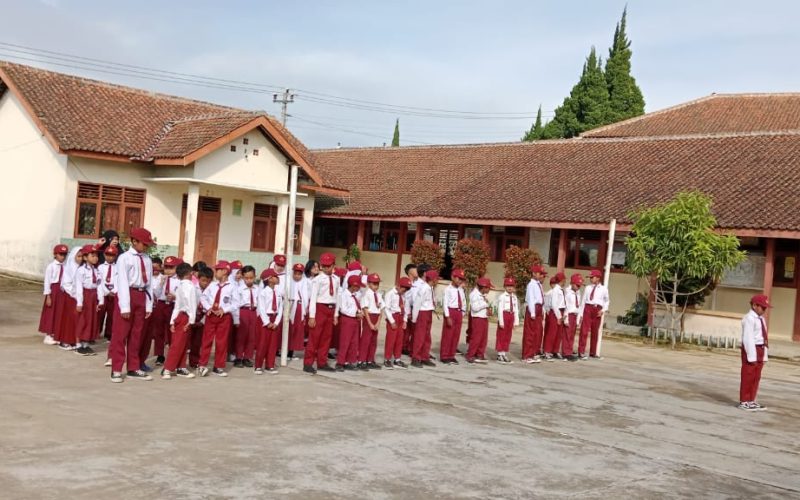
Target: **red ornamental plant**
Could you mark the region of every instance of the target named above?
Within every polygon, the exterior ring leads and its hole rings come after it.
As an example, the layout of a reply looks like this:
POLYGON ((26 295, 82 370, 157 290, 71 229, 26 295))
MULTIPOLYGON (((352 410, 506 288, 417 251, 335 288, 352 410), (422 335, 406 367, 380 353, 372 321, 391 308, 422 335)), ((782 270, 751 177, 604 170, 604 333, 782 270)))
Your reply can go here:
POLYGON ((464 270, 469 285, 468 289, 474 288, 477 279, 483 277, 486 273, 488 264, 490 260, 490 250, 487 244, 480 240, 466 238, 458 241, 456 244, 453 257, 453 267, 464 270))
POLYGON ((424 240, 414 241, 411 250, 411 259, 412 263, 419 265, 424 263, 430 266, 432 270, 441 271, 444 265, 444 250, 437 244, 424 240))
POLYGON ((504 267, 505 276, 515 278, 516 282, 516 290, 518 297, 524 298, 525 294, 526 288, 531 278, 531 274, 530 270, 531 266, 541 264, 541 258, 535 250, 528 248, 523 248, 511 245, 506 251, 506 261, 504 267))

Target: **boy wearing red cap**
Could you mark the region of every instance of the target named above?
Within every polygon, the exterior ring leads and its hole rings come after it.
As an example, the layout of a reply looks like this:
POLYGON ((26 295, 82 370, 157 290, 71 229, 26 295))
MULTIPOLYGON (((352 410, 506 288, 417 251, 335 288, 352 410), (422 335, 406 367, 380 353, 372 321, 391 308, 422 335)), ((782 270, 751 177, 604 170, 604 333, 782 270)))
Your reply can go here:
POLYGON ((597 353, 597 346, 599 335, 599 328, 603 314, 608 311, 609 303, 609 298, 608 289, 601 283, 602 277, 602 273, 598 270, 592 270, 589 275, 590 281, 590 285, 585 287, 583 292, 581 306, 583 317, 580 331, 578 351, 579 355, 583 360, 588 359, 586 355, 586 343, 587 337, 590 333, 590 349, 589 354, 591 358, 600 359, 597 353))
POLYGON ((247 265, 240 269, 241 281, 233 282, 235 299, 239 318, 239 325, 237 329, 233 352, 234 358, 234 367, 238 368, 254 366, 252 359, 254 354, 255 346, 260 333, 260 327, 257 308, 260 292, 259 288, 255 285, 255 267, 247 265))
POLYGON ((179 280, 176 288, 171 291, 174 296, 174 305, 169 321, 169 327, 171 331, 171 339, 170 348, 161 373, 161 379, 171 379, 173 374, 185 378, 192 378, 196 376, 186 368, 186 354, 188 340, 197 317, 198 303, 198 297, 191 279, 192 267, 187 263, 181 262, 176 268, 176 276, 179 280))
POLYGON ((440 345, 440 360, 445 364, 449 365, 458 364, 456 357, 456 352, 460 338, 463 320, 463 316, 466 312, 466 299, 463 288, 463 284, 466 277, 465 272, 461 269, 454 269, 451 274, 451 283, 445 289, 443 296, 443 308, 444 320, 442 326, 442 331, 440 345))
MULTIPOLYGON (((152 346, 155 338, 155 315, 151 314, 145 321, 144 328, 141 339, 139 355, 140 363, 140 370, 150 373, 153 369, 145 363, 150 355, 152 346)), ((151 285, 152 295, 151 297, 153 309, 155 313, 157 301, 156 293, 162 285, 164 277, 162 273, 162 267, 163 263, 161 257, 155 256, 151 258, 152 266, 152 280, 151 285)))
POLYGON ((545 296, 542 285, 542 282, 547 274, 545 269, 540 265, 533 265, 531 269, 532 278, 529 282, 526 288, 526 308, 523 326, 522 357, 525 363, 530 364, 541 362, 540 352, 542 348, 543 338, 543 322, 544 314, 543 307, 545 296))
POLYGON ((325 371, 334 371, 327 363, 327 356, 330 345, 333 327, 337 322, 336 316, 337 298, 339 287, 339 280, 333 277, 333 269, 335 262, 335 255, 326 252, 321 255, 319 262, 321 271, 312 281, 309 303, 309 317, 308 322, 310 330, 310 335, 304 354, 304 372, 315 374, 317 369, 325 371), (316 362, 317 368, 313 367, 316 362))
POLYGON ((570 361, 576 361, 580 358, 574 352, 575 333, 581 321, 581 316, 579 295, 579 291, 583 283, 583 278, 581 274, 575 272, 570 279, 570 286, 565 291, 566 310, 567 320, 563 345, 563 355, 570 361))
MULTIPOLYGON (((104 252, 104 262, 98 266, 98 273, 100 277, 100 283, 98 289, 98 300, 100 307, 98 314, 98 335, 102 332, 105 338, 111 340, 113 325, 113 313, 116 303, 116 262, 118 254, 118 247, 114 245, 109 245, 104 252)), ((111 366, 110 357, 107 362, 107 366, 111 366)))
MULTIPOLYGON (((232 324, 228 339, 228 361, 235 363, 236 357, 236 348, 238 340, 238 333, 240 322, 240 308, 238 307, 231 312, 232 324)), ((228 280, 233 289, 233 293, 236 294, 242 282, 241 270, 243 266, 240 260, 229 261, 230 271, 228 280)))
POLYGON ((489 306, 487 295, 493 286, 489 278, 478 278, 475 288, 470 292, 470 308, 471 326, 472 330, 470 335, 466 357, 467 362, 471 364, 478 363, 486 363, 485 352, 488 334, 488 326, 489 306))
POLYGON ((430 358, 432 316, 436 306, 435 288, 438 283, 439 277, 438 272, 434 270, 427 270, 424 275, 425 285, 419 286, 415 295, 412 307, 412 320, 415 324, 412 359, 411 365, 418 368, 424 366, 434 367, 435 363, 430 358))
POLYGON ((44 338, 43 343, 47 345, 57 345, 59 342, 54 339, 56 302, 59 298, 60 286, 64 270, 64 262, 68 253, 68 249, 66 245, 56 245, 53 250, 54 260, 47 265, 44 275, 44 302, 41 313, 38 331, 44 334, 44 338))
POLYGON ((97 294, 97 288, 99 281, 96 266, 98 262, 98 249, 93 245, 85 245, 82 250, 84 258, 84 264, 80 266, 76 272, 75 281, 75 292, 77 319, 75 331, 78 345, 74 352, 80 355, 90 356, 97 355, 90 346, 90 342, 94 341, 97 335, 97 313, 99 309, 97 294))
POLYGON ((742 362, 740 384, 740 403, 738 408, 749 411, 761 411, 767 408, 756 402, 761 375, 764 363, 768 361, 768 333, 764 315, 767 309, 772 307, 766 295, 754 295, 750 302, 750 309, 742 320, 741 356, 742 362))
POLYGON ((304 339, 308 306, 308 293, 309 289, 305 275, 305 267, 302 263, 298 263, 293 266, 293 270, 290 297, 291 304, 289 313, 290 323, 288 345, 288 358, 296 360, 300 358, 294 357, 295 351, 299 351, 304 349, 304 339))
POLYGON ((176 267, 183 262, 180 258, 173 256, 167 256, 163 262, 163 269, 161 281, 154 290, 154 310, 150 322, 154 343, 154 352, 157 357, 155 365, 162 366, 165 360, 165 345, 170 345, 170 321, 173 311, 176 290, 180 281, 176 274, 176 267))
POLYGON ((347 288, 340 291, 335 315, 340 328, 335 370, 339 372, 357 369, 368 370, 366 363, 362 364, 358 362, 359 358, 359 345, 362 329, 362 320, 364 313, 359 296, 361 285, 360 275, 351 275, 347 280, 347 288))
POLYGON ((519 316, 518 318, 519 306, 518 299, 516 295, 516 280, 512 277, 506 277, 503 282, 504 288, 504 292, 500 294, 497 303, 498 325, 496 336, 496 341, 497 361, 503 364, 511 364, 512 362, 509 357, 510 344, 514 327, 519 326, 519 316))
MULTIPOLYGON (((337 359, 337 353, 340 342, 340 336, 341 324, 338 320, 333 326, 332 331, 331 340, 329 348, 328 359, 335 360, 337 359)), ((347 284, 346 280, 347 272, 346 268, 334 267, 333 274, 339 285, 337 292, 337 302, 338 304, 339 294, 347 289, 347 284)))
POLYGON ((260 321, 260 327, 257 334, 258 338, 254 372, 257 376, 263 374, 263 366, 271 374, 276 374, 275 361, 278 344, 278 338, 281 332, 283 305, 283 297, 276 288, 279 280, 276 269, 270 268, 262 271, 261 278, 265 285, 259 295, 257 308, 260 321))
POLYGON ((202 348, 203 333, 205 326, 206 311, 203 306, 201 298, 204 292, 214 280, 214 272, 210 267, 202 266, 197 271, 197 282, 195 285, 196 300, 198 305, 195 324, 191 329, 191 337, 189 340, 189 368, 196 370, 199 366, 200 353, 202 348))
POLYGON ((143 228, 136 228, 130 231, 131 245, 128 251, 120 255, 117 264, 117 302, 114 314, 113 331, 110 349, 112 364, 111 381, 115 383, 123 382, 122 371, 123 365, 127 365, 127 376, 132 379, 150 381, 152 377, 140 369, 141 361, 139 355, 146 319, 150 317, 153 308, 152 297, 153 268, 151 259, 146 253, 147 246, 155 245, 150 232, 143 228))
POLYGON ((401 360, 404 337, 404 331, 407 325, 407 319, 408 315, 404 297, 409 289, 411 289, 411 283, 410 279, 406 277, 401 277, 396 286, 387 291, 384 296, 387 329, 384 350, 384 367, 388 369, 398 368, 403 369, 407 368, 406 364, 401 360))
POLYGON ((221 377, 228 377, 225 369, 227 357, 228 337, 232 323, 231 313, 238 305, 234 303, 233 288, 227 279, 230 270, 228 262, 220 260, 214 265, 216 281, 210 284, 201 297, 201 302, 206 312, 198 374, 202 377, 208 376, 209 371, 206 365, 209 361, 212 345, 214 346, 215 353, 213 373, 221 377))
POLYGON ((361 307, 363 312, 362 319, 361 337, 359 345, 359 356, 358 354, 359 366, 362 369, 381 369, 381 366, 376 363, 375 359, 379 326, 384 313, 385 304, 383 298, 378 294, 378 290, 380 283, 380 277, 377 273, 373 273, 366 276, 367 284, 367 288, 362 291, 362 300, 361 307))
POLYGON ((544 340, 544 357, 546 361, 553 361, 556 359, 563 359, 560 353, 561 344, 563 337, 563 331, 566 305, 564 291, 562 287, 566 281, 565 273, 558 271, 551 281, 552 288, 549 292, 550 298, 547 327, 544 340))
POLYGON ((273 257, 273 261, 270 266, 276 271, 278 281, 275 287, 275 289, 282 297, 285 293, 286 265, 287 261, 286 256, 282 254, 277 254, 273 257))
POLYGON ((403 353, 411 357, 413 346, 413 334, 415 326, 411 318, 411 313, 413 306, 413 301, 417 291, 418 287, 424 285, 424 281, 419 278, 419 270, 417 264, 410 263, 405 266, 404 271, 411 284, 411 288, 406 293, 404 298, 406 310, 407 325, 404 331, 403 349, 403 353))

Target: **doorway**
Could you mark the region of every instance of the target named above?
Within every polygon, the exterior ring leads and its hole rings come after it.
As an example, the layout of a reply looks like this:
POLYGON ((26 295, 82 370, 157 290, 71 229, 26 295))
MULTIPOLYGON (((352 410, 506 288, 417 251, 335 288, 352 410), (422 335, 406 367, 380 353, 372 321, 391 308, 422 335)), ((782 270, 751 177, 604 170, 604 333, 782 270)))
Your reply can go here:
MULTIPOLYGON (((216 262, 219 230, 221 215, 221 199, 201 196, 198 203, 197 221, 195 241, 195 249, 193 257, 193 262, 204 261, 210 266, 216 262)), ((180 246, 180 253, 183 254, 184 238, 186 222, 187 200, 187 195, 183 194, 182 206, 180 246)))

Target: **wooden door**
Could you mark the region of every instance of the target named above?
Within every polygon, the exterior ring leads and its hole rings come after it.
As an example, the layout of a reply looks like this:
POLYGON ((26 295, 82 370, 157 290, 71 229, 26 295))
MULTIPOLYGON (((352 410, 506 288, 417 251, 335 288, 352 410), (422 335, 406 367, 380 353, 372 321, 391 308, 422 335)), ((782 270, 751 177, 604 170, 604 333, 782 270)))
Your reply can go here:
POLYGON ((221 211, 221 200, 217 198, 200 197, 199 200, 194 261, 202 260, 211 266, 217 259, 217 249, 221 211))

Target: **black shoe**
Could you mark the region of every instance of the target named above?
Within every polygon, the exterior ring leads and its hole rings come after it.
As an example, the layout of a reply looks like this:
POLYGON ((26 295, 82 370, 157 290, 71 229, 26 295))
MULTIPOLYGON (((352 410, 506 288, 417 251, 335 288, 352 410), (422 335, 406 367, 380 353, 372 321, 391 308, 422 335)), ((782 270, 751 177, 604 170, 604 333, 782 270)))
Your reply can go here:
POLYGON ((249 359, 243 359, 242 361, 242 365, 245 367, 252 368, 254 365, 253 361, 249 359))
POLYGON ((158 356, 155 363, 156 366, 163 366, 163 365, 165 361, 165 357, 163 356, 158 356))
POLYGON ((402 355, 409 356, 411 356, 411 352, 407 350, 402 350, 402 355))
POLYGON ((328 352, 327 358, 331 360, 335 360, 337 356, 335 354, 329 353, 328 352))
POLYGON ((344 372, 345 370, 344 366, 340 364, 336 364, 335 369, 336 372, 344 372))
POLYGON ((331 372, 335 372, 335 368, 334 368, 327 364, 326 364, 317 368, 318 371, 331 372))
POLYGON ((449 360, 451 365, 457 365, 460 363, 454 358, 453 358, 449 360))
POLYGON ((407 369, 407 366, 404 362, 400 360, 396 360, 395 362, 394 360, 394 366, 401 369, 407 369))
POLYGON ((471 364, 475 364, 476 363, 475 358, 466 358, 467 363, 471 364))
POLYGON ((427 360, 422 361, 422 365, 430 367, 435 367, 436 365, 434 362, 429 359, 427 360))
POLYGON ((344 366, 344 370, 348 371, 352 371, 357 370, 357 366, 349 363, 346 363, 344 366))
POLYGON ((233 366, 236 368, 242 368, 243 366, 243 362, 242 360, 237 358, 237 359, 234 360, 233 366))
POLYGON ((368 371, 369 369, 368 365, 364 362, 360 362, 359 364, 358 362, 358 369, 364 371, 368 371))
POLYGON ((316 374, 317 372, 317 370, 311 365, 304 365, 303 370, 304 372, 312 374, 316 374))
POLYGON ((554 353, 554 358, 560 360, 561 360, 565 358, 560 353, 556 353, 555 355, 554 353))
POLYGON ((422 368, 423 366, 422 362, 421 362, 418 360, 412 360, 411 365, 413 367, 418 368, 422 368))
POLYGON ((578 355, 574 355, 574 354, 567 358, 569 361, 574 362, 578 361, 580 359, 578 355))
POLYGON ((382 366, 379 365, 373 361, 366 364, 366 365, 369 369, 373 369, 378 370, 382 369, 382 366))

